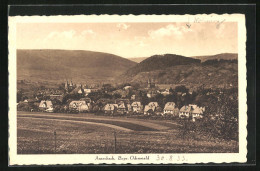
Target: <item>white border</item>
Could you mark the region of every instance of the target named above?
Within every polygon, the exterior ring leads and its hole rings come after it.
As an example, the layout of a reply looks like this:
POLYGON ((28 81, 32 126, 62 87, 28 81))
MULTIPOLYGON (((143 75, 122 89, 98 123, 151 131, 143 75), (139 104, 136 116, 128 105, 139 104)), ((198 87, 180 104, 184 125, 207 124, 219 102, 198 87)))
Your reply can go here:
POLYGON ((129 163, 134 164, 176 164, 187 163, 191 164, 198 163, 207 163, 211 162, 216 163, 246 162, 247 146, 247 128, 246 130, 247 122, 247 115, 246 72, 246 37, 245 16, 241 14, 225 14, 221 15, 211 14, 203 14, 201 15, 141 15, 137 16, 133 15, 92 15, 86 16, 82 15, 74 16, 17 16, 8 18, 9 24, 9 92, 9 165, 44 165, 67 164, 99 164, 103 163, 110 164, 125 164, 129 163), (239 95, 238 93, 239 101, 239 153, 194 153, 190 154, 186 153, 182 154, 177 153, 177 154, 66 154, 44 155, 17 155, 17 121, 16 114, 17 116, 16 105, 16 55, 16 23, 67 23, 98 22, 102 23, 107 22, 188 22, 188 17, 190 22, 196 17, 204 18, 202 20, 221 20, 225 19, 225 22, 238 22, 238 55, 239 95), (119 156, 128 157, 133 156, 140 157, 149 156, 149 160, 126 160, 124 161, 120 160, 95 160, 96 156, 103 157, 110 156, 114 156, 115 159, 119 156), (168 161, 170 155, 173 155, 173 161, 168 161), (160 157, 164 156, 164 160, 157 160, 158 156, 160 157), (184 156, 185 161, 181 161, 184 156))

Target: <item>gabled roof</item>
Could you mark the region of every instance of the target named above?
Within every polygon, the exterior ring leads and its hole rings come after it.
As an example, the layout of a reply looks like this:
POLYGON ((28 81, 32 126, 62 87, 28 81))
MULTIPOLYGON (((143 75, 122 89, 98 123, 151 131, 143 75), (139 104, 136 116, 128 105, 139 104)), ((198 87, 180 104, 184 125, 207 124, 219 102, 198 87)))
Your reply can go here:
POLYGON ((202 108, 196 107, 198 108, 195 108, 192 112, 192 113, 197 114, 202 114, 203 113, 202 108))
POLYGON ((76 106, 85 105, 86 105, 86 102, 84 101, 71 101, 69 105, 71 105, 75 104, 76 106))
POLYGON ((155 111, 156 107, 154 106, 145 105, 144 112, 146 112, 151 109, 151 110, 155 111))
POLYGON ((153 106, 158 107, 158 105, 159 107, 158 102, 151 102, 147 105, 152 107, 153 106))
POLYGON ((118 105, 118 108, 120 108, 123 109, 121 108, 125 109, 126 107, 124 103, 122 103, 118 105))
POLYGON ((90 93, 91 91, 91 89, 84 89, 84 93, 90 93))
POLYGON ((192 107, 192 109, 196 109, 198 106, 194 104, 190 104, 188 105, 192 107))
POLYGON ((126 89, 125 90, 133 87, 131 86, 126 86, 122 89, 126 89))
POLYGON ((167 102, 165 105, 164 110, 174 110, 175 108, 175 103, 173 102, 167 102))
POLYGON ((180 110, 180 112, 191 112, 191 106, 183 106, 180 110))
POLYGON ((104 106, 104 110, 106 110, 111 111, 116 109, 117 107, 118 109, 118 105, 116 104, 107 104, 104 106))
POLYGON ((49 100, 44 101, 46 100, 42 100, 39 105, 39 107, 43 107, 43 104, 45 104, 47 108, 52 108, 53 106, 52 102, 49 100))
POLYGON ((136 101, 132 103, 131 106, 141 106, 141 102, 136 101))

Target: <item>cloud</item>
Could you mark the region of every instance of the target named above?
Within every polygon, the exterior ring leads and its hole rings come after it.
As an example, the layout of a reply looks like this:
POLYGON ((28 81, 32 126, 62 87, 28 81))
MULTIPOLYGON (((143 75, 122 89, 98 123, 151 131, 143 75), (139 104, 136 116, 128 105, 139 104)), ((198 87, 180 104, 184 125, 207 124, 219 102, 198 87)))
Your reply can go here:
POLYGON ((47 39, 58 38, 69 38, 70 39, 74 37, 76 33, 76 31, 74 30, 68 30, 70 31, 57 32, 53 32, 49 33, 47 37, 46 36, 47 39))
POLYGON ((115 26, 120 29, 126 30, 131 26, 124 23, 120 23, 115 26))
POLYGON ((189 28, 182 25, 178 25, 170 24, 165 27, 160 28, 156 30, 150 30, 149 29, 148 34, 152 39, 165 37, 170 36, 175 36, 179 38, 181 38, 182 37, 184 33, 190 32, 193 30, 189 28))
POLYGON ((141 47, 149 46, 147 45, 149 44, 145 42, 147 42, 147 38, 143 36, 136 36, 135 35, 134 40, 136 44, 137 45, 141 47))
POLYGON ((45 43, 51 41, 67 41, 65 40, 72 41, 83 41, 87 36, 90 37, 95 37, 96 35, 96 34, 93 30, 89 29, 85 30, 84 30, 78 33, 74 30, 68 30, 60 32, 54 31, 49 33, 43 41, 45 43))
POLYGON ((84 30, 80 33, 84 36, 89 35, 91 35, 95 36, 96 34, 93 30, 89 29, 85 30, 84 30))

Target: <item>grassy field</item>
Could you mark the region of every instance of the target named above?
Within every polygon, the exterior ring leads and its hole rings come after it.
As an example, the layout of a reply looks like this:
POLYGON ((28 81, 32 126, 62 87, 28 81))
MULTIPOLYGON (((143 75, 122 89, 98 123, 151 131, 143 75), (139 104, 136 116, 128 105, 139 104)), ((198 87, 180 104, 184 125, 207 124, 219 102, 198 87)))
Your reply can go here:
POLYGON ((60 114, 32 113, 25 113, 19 112, 17 120, 18 129, 17 132, 17 144, 18 154, 51 154, 55 153, 62 154, 76 154, 123 153, 210 153, 215 152, 219 153, 238 152, 238 143, 234 141, 226 141, 218 139, 209 139, 200 136, 191 138, 183 139, 178 136, 179 125, 171 121, 154 121, 137 119, 125 118, 126 117, 115 118, 85 114, 74 115, 60 114), (55 142, 54 130, 56 133, 56 140, 55 142))

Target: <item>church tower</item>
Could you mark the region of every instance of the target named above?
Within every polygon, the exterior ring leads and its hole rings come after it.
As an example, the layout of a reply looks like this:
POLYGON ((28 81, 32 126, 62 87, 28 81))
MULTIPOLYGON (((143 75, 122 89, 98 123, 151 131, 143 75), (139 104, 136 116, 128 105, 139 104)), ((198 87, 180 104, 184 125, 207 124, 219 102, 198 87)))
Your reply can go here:
POLYGON ((66 80, 65 85, 65 89, 68 93, 68 81, 66 80))

